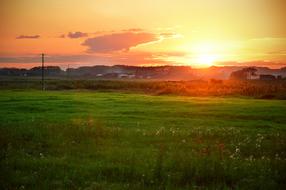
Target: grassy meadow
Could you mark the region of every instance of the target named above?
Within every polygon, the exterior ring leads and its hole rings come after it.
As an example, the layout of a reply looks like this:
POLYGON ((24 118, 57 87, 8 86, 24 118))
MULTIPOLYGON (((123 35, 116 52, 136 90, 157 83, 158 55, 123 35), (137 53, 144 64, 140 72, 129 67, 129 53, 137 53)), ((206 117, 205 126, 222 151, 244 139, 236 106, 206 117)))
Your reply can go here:
POLYGON ((269 100, 255 99, 248 97, 193 97, 169 95, 158 96, 134 93, 89 91, 85 90, 59 91, 15 90, 0 90, 0 144, 1 148, 0 161, 0 189, 157 189, 286 189, 286 100, 269 100))
MULTIPOLYGON (((108 80, 104 79, 88 79, 66 78, 49 78, 45 80, 45 89, 50 90, 82 90, 123 92, 136 93, 141 93, 155 95, 174 95, 198 97, 206 96, 204 97, 213 96, 217 97, 234 96, 243 96, 261 99, 275 99, 286 100, 286 80, 274 80, 270 81, 252 80, 239 81, 235 80, 217 80, 213 79, 209 80, 175 81, 149 80, 139 79, 135 80, 121 79, 112 79, 108 80)), ((0 89, 3 90, 17 89, 30 90, 38 90, 42 89, 41 79, 38 77, 17 77, 1 78, 0 76, 0 89)))

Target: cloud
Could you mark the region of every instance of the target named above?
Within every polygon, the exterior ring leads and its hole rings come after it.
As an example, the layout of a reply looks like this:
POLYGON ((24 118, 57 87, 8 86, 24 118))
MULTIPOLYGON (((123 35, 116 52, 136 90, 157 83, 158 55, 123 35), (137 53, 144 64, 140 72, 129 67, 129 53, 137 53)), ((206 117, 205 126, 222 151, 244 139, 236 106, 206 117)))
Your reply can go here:
MULTIPOLYGON (((58 63, 77 62, 84 62, 92 60, 95 57, 93 56, 82 54, 78 54, 80 55, 45 55, 45 62, 50 63, 58 63)), ((38 55, 24 56, 9 56, 11 57, 5 56, 0 56, 0 63, 40 63, 41 61, 41 56, 39 53, 38 55)))
MULTIPOLYGON (((116 53, 112 52, 111 53, 101 54, 88 54, 66 55, 46 55, 45 60, 46 65, 57 65, 65 68, 69 66, 72 67, 78 66, 99 65, 119 65, 142 66, 150 66, 173 65, 180 65, 184 64, 168 57, 173 56, 179 58, 187 55, 183 52, 120 52, 116 53)), ((41 66, 41 56, 39 53, 38 55, 20 56, 0 56, 0 68, 7 67, 19 67, 24 68, 36 66, 41 66)), ((261 61, 257 61, 239 62, 224 61, 226 62, 216 62, 216 66, 266 66, 276 68, 278 68, 286 66, 286 62, 272 61, 261 61)))
POLYGON ((87 46, 88 50, 87 51, 91 53, 106 52, 121 51, 123 50, 128 51, 130 48, 135 47, 138 45, 156 41, 160 40, 159 39, 157 35, 152 33, 142 32, 123 32, 121 33, 116 33, 104 35, 86 39, 82 44, 83 46, 87 46))
POLYGON ((171 38, 177 35, 176 33, 170 32, 164 32, 166 33, 162 33, 159 35, 165 38, 171 38))
POLYGON ((21 36, 17 36, 16 39, 36 39, 40 38, 40 35, 19 35, 21 36))
POLYGON ((266 54, 273 55, 286 55, 286 50, 278 50, 276 51, 271 51, 266 53, 266 54))
POLYGON ((126 29, 121 31, 128 32, 140 32, 145 31, 143 29, 139 28, 129 28, 131 29, 126 29))
POLYGON ((88 35, 88 33, 81 32, 77 31, 79 32, 69 32, 67 35, 67 37, 72 38, 74 39, 79 38, 87 37, 88 35))
POLYGON ((58 38, 65 38, 67 36, 64 34, 60 35, 59 34, 58 38))
POLYGON ((285 62, 277 61, 271 61, 257 60, 255 61, 244 61, 240 62, 234 61, 228 61, 216 62, 215 65, 218 66, 243 66, 248 67, 252 66, 263 67, 280 68, 285 67, 286 65, 286 63, 285 62))
MULTIPOLYGON (((112 53, 98 54, 88 54, 66 55, 45 55, 45 63, 48 65, 57 65, 66 67, 68 65, 76 65, 80 66, 91 65, 115 65, 119 64, 128 65, 166 65, 171 63, 163 59, 158 59, 158 56, 165 53, 154 54, 150 52, 116 52, 118 53, 110 52, 112 53)), ((12 65, 16 67, 22 66, 23 67, 30 65, 41 65, 41 56, 39 53, 38 55, 20 56, 0 56, 0 66, 10 66, 12 65)))

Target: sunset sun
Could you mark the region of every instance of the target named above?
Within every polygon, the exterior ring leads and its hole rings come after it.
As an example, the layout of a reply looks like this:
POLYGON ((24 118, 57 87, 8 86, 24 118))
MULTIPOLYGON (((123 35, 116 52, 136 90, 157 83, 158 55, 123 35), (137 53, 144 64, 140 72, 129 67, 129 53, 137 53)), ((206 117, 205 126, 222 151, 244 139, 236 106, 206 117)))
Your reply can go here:
POLYGON ((201 54, 197 56, 195 60, 198 65, 199 63, 199 66, 203 67, 207 67, 211 66, 217 61, 217 57, 216 55, 208 54, 201 54))
POLYGON ((216 61, 219 61, 219 57, 217 51, 218 51, 222 48, 217 44, 209 42, 199 42, 185 47, 187 48, 185 49, 189 49, 190 55, 190 61, 194 67, 208 67, 214 65, 216 61))

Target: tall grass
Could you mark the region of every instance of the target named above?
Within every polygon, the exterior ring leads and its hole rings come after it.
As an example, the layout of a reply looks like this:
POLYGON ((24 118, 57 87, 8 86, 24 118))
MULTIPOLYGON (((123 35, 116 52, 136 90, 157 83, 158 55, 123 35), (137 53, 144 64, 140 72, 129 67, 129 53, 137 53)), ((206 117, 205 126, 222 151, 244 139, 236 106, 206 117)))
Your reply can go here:
POLYGON ((285 133, 266 133, 260 134, 248 133, 236 128, 223 128, 212 130, 204 127, 185 129, 167 129, 162 133, 157 134, 157 130, 150 130, 143 132, 140 128, 134 129, 127 129, 115 127, 108 127, 96 122, 91 124, 83 120, 76 124, 35 126, 31 127, 14 126, 1 131, 1 180, 2 188, 6 189, 17 188, 39 189, 63 188, 67 189, 83 187, 88 188, 111 188, 126 186, 131 189, 246 189, 284 189, 286 185, 285 133))
MULTIPOLYGON (((140 92, 157 95, 165 95, 167 94, 193 96, 247 96, 266 99, 286 99, 286 80, 268 81, 235 81, 227 80, 218 82, 214 80, 206 81, 159 81, 137 80, 132 81, 128 80, 58 80, 50 79, 46 81, 46 88, 49 90, 60 90, 81 89, 105 91, 119 91, 140 92)), ((0 89, 41 89, 41 81, 35 79, 15 80, 0 80, 0 89)))

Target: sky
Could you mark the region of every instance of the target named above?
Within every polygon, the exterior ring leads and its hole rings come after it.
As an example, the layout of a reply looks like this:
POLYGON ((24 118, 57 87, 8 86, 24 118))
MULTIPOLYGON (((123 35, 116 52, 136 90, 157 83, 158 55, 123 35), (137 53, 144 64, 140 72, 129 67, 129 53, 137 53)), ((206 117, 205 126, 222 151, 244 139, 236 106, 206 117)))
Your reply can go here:
POLYGON ((29 68, 40 65, 40 54, 45 52, 47 65, 57 65, 63 68, 93 65, 116 65, 121 64, 139 66, 175 65, 187 65, 198 68, 213 66, 226 66, 230 65, 239 66, 252 65, 276 68, 286 66, 286 0, 138 0, 27 0, 0 0, 0 67, 12 67, 29 68))

